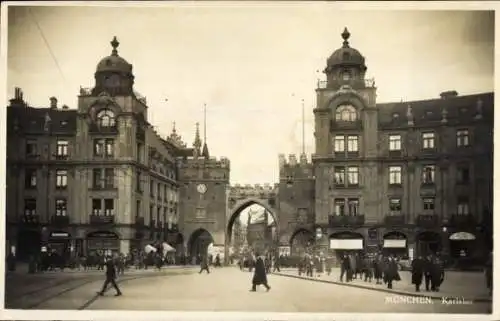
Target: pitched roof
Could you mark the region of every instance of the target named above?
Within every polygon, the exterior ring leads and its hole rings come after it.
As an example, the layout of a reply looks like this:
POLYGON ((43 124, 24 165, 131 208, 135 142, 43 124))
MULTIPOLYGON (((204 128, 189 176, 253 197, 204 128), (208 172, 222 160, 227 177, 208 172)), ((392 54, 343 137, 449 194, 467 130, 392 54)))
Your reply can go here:
POLYGON ((45 108, 25 107, 20 106, 18 107, 7 107, 7 121, 10 129, 15 125, 19 126, 19 130, 28 133, 38 134, 47 132, 45 130, 46 123, 50 118, 50 131, 54 133, 66 133, 71 134, 76 132, 76 110, 69 110, 45 108))

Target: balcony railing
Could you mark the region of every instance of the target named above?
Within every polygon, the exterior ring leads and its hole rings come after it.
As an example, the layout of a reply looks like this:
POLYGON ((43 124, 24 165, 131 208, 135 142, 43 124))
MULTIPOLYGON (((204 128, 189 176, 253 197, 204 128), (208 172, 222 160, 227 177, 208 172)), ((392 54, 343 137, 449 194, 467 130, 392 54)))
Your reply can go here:
POLYGON ((397 214, 399 215, 386 215, 384 218, 384 224, 387 225, 391 226, 404 225, 406 222, 405 216, 401 214, 397 214))
MULTIPOLYGON (((375 86, 375 81, 374 77, 369 79, 362 79, 364 80, 358 79, 352 79, 351 81, 347 81, 339 80, 335 81, 335 84, 343 84, 341 83, 350 84, 355 84, 364 83, 364 86, 368 88, 374 88, 375 86)), ((317 82, 317 89, 324 89, 328 88, 328 81, 324 80, 321 80, 317 82)))
POLYGON ((464 215, 452 214, 450 218, 449 224, 452 226, 457 227, 471 227, 475 226, 478 222, 474 215, 470 214, 468 215, 464 215))
POLYGON ((113 215, 97 215, 91 214, 90 217, 90 224, 95 225, 113 224, 115 221, 115 216, 113 215))
POLYGON ((345 216, 339 215, 330 215, 329 218, 329 225, 333 227, 336 226, 356 226, 363 225, 365 221, 365 216, 363 215, 356 215, 352 216, 344 215, 345 216))
POLYGON ((65 226, 69 225, 70 221, 68 216, 64 215, 53 215, 51 218, 51 223, 57 226, 65 226))
POLYGON ((24 215, 20 217, 20 223, 27 225, 35 225, 40 224, 40 216, 38 215, 24 215))
POLYGON ((433 227, 437 227, 437 226, 439 222, 439 218, 437 215, 433 214, 421 214, 417 216, 416 224, 421 227, 425 227, 428 228, 433 227))

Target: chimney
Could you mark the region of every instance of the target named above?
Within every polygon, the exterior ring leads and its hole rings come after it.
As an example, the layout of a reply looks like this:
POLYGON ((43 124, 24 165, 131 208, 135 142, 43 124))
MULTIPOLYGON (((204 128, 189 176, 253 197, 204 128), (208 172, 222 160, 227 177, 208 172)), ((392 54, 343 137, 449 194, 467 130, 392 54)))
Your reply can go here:
POLYGON ((58 101, 56 97, 50 97, 50 109, 57 109, 57 101, 58 101))
POLYGON ((63 105, 62 108, 63 110, 67 110, 70 108, 66 105, 63 105))
POLYGON ((446 91, 441 93, 440 96, 442 99, 446 99, 453 98, 458 96, 458 92, 454 90, 450 90, 452 91, 446 91))
POLYGON ((23 95, 22 91, 19 87, 15 87, 15 89, 14 98, 13 98, 9 100, 10 104, 10 106, 27 106, 24 101, 23 99, 23 95))

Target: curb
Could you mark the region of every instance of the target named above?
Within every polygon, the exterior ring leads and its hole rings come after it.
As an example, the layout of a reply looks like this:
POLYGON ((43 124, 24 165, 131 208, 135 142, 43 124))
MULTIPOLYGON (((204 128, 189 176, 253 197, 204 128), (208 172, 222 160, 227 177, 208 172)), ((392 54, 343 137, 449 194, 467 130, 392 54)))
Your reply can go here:
MULTIPOLYGON (((280 276, 312 281, 317 282, 339 285, 376 291, 381 292, 403 295, 417 297, 426 297, 430 298, 434 300, 441 300, 448 297, 445 296, 420 294, 412 292, 383 288, 378 288, 366 286, 358 284, 340 282, 336 281, 319 279, 286 274, 280 273, 272 273, 272 275, 276 275, 280 276)), ((467 301, 471 301, 474 303, 492 303, 492 299, 488 298, 466 298, 462 298, 467 301)))

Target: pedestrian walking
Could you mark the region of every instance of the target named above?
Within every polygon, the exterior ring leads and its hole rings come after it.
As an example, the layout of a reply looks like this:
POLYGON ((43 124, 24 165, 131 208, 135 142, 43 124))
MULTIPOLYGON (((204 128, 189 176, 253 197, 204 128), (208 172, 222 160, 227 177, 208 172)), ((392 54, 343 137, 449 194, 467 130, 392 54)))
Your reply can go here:
POLYGON ((398 267, 396 262, 394 258, 392 256, 388 258, 388 259, 384 273, 384 282, 387 283, 387 288, 392 290, 393 286, 393 281, 400 281, 401 279, 398 272, 398 267))
POLYGON ((276 257, 274 261, 273 273, 274 272, 280 272, 280 257, 276 257))
POLYGON ((332 258, 328 256, 327 258, 326 256, 325 263, 325 269, 328 276, 330 276, 330 275, 332 271, 332 258))
POLYGON ((271 288, 268 284, 266 272, 266 269, 263 258, 258 255, 260 254, 256 254, 255 269, 252 281, 252 287, 250 291, 252 292, 256 292, 256 289, 257 285, 264 285, 264 286, 268 292, 271 288))
POLYGON ((421 256, 418 256, 417 258, 413 260, 412 265, 412 282, 415 286, 415 290, 416 292, 420 292, 420 286, 421 286, 424 273, 425 269, 425 262, 421 256))
POLYGON ((383 277, 382 259, 381 255, 377 255, 377 257, 375 257, 372 263, 373 269, 374 277, 376 281, 376 284, 382 284, 381 280, 383 277))
POLYGON ((444 268, 443 263, 437 254, 433 259, 431 265, 431 290, 435 292, 439 292, 440 288, 440 285, 443 283, 444 279, 444 268))
POLYGON ((111 257, 108 257, 105 262, 106 270, 105 274, 106 278, 102 288, 100 292, 98 292, 98 295, 103 296, 104 294, 107 290, 108 285, 110 284, 115 288, 116 292, 115 296, 120 296, 123 294, 122 293, 118 286, 116 282, 116 270, 115 266, 114 261, 111 257))
POLYGON ((432 269, 432 258, 429 254, 424 260, 424 277, 425 287, 426 291, 430 291, 431 288, 435 288, 434 287, 431 283, 432 277, 431 279, 432 269))
POLYGON ((373 271, 372 258, 371 260, 368 256, 366 257, 365 257, 363 261, 363 265, 364 281, 367 282, 371 282, 373 277, 373 271))
POLYGON ((218 253, 215 258, 215 262, 214 266, 217 267, 221 267, 221 263, 220 256, 218 253))
POLYGON ((350 263, 351 263, 349 257, 346 255, 345 254, 341 260, 341 267, 340 282, 343 282, 343 278, 345 274, 346 276, 346 282, 352 281, 351 280, 351 271, 350 273, 351 268, 350 263))
POLYGON ((208 257, 205 255, 201 257, 200 262, 200 269, 199 274, 200 274, 204 271, 206 271, 208 275, 210 273, 209 268, 209 264, 208 257))

